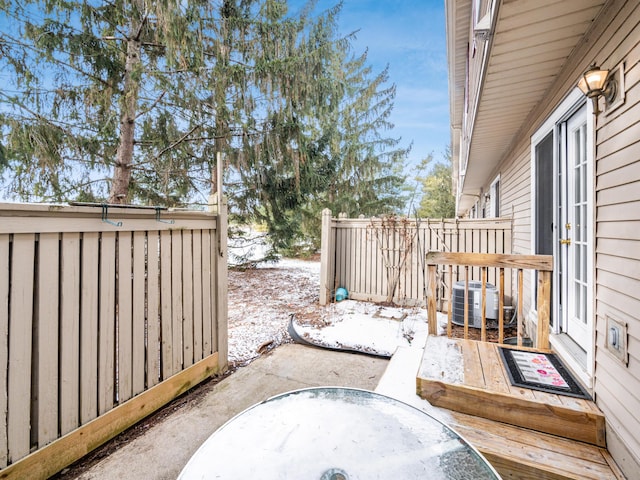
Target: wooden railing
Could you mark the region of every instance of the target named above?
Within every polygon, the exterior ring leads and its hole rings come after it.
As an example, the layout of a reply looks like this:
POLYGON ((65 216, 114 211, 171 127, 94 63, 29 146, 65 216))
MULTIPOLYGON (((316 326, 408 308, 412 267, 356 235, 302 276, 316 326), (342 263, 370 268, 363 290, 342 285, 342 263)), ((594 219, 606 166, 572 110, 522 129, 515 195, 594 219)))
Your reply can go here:
MULTIPOLYGON (((498 343, 504 343, 504 313, 506 284, 505 283, 505 269, 509 269, 515 276, 517 296, 517 345, 522 347, 524 334, 523 287, 525 270, 537 270, 537 319, 536 348, 549 349, 549 333, 551 282, 551 276, 553 268, 553 257, 546 255, 512 255, 469 253, 451 253, 429 252, 426 256, 428 285, 427 292, 428 326, 430 335, 437 335, 437 313, 438 291, 446 291, 448 305, 452 305, 453 270, 464 269, 464 339, 469 337, 469 269, 474 267, 479 268, 482 286, 481 295, 481 340, 486 341, 487 274, 489 269, 497 269, 499 298, 498 315, 498 343), (439 278, 438 266, 447 266, 448 279, 439 278), (443 282, 449 288, 442 289, 438 288, 443 282)), ((448 308, 447 336, 452 336, 452 308, 448 308)))
POLYGON ((226 209, 224 205, 215 213, 120 207, 0 204, 0 478, 47 478, 204 379, 227 367, 227 312, 226 209))

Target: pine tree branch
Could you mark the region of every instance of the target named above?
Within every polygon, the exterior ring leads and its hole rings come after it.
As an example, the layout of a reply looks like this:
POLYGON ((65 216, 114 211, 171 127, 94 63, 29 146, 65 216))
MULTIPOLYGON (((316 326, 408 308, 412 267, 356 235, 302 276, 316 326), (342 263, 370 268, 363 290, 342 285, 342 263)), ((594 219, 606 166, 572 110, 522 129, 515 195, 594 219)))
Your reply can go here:
POLYGON ((160 102, 165 95, 167 91, 163 91, 150 107, 139 113, 137 114, 135 118, 137 119, 144 115, 145 115, 155 108, 160 102))
POLYGON ((202 127, 201 125, 196 125, 190 130, 177 140, 175 142, 161 150, 153 159, 155 161, 157 160, 168 151, 174 148, 184 142, 193 132, 202 127))

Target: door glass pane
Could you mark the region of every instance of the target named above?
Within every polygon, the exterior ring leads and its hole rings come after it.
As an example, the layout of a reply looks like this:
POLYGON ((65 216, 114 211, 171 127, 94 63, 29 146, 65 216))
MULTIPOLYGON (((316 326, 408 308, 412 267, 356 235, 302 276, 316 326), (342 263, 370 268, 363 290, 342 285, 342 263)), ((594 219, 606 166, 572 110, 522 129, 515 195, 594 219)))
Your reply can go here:
POLYGON ((582 285, 582 313, 581 317, 582 321, 586 326, 587 323, 587 300, 588 302, 587 293, 588 293, 586 285, 582 285))

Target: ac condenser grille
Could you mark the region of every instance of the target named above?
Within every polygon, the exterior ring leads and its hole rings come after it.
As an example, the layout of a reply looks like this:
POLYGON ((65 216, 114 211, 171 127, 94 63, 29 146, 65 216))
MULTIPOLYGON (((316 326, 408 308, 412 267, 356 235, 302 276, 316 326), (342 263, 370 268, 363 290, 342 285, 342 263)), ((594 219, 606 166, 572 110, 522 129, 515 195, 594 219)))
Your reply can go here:
MULTIPOLYGON (((473 281, 469 281, 468 311, 469 327, 481 328, 482 318, 482 286, 481 282, 473 281)), ((464 299, 465 281, 455 282, 453 289, 452 296, 453 309, 452 314, 452 323, 459 325, 464 325, 464 299)), ((487 328, 497 328, 498 308, 498 291, 494 285, 486 283, 486 308, 487 328)))

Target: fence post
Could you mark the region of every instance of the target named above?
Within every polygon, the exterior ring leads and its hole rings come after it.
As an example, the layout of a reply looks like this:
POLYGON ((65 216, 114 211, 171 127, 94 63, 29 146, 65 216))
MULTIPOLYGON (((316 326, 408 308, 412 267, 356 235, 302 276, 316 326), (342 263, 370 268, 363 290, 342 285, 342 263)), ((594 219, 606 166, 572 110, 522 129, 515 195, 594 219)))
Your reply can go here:
POLYGON ((217 245, 217 258, 215 263, 217 267, 216 278, 216 288, 215 293, 218 297, 216 303, 217 308, 216 317, 217 336, 218 344, 217 349, 219 357, 218 363, 220 372, 226 371, 228 364, 228 250, 227 246, 228 224, 228 210, 226 197, 220 195, 217 207, 217 223, 216 227, 217 245))
POLYGON ((324 209, 322 212, 321 249, 320 291, 319 294, 319 301, 320 305, 327 305, 331 300, 331 294, 333 286, 332 278, 333 276, 333 265, 334 265, 332 252, 334 251, 333 239, 335 238, 332 234, 331 222, 332 218, 332 213, 330 209, 324 209))

